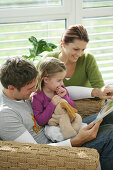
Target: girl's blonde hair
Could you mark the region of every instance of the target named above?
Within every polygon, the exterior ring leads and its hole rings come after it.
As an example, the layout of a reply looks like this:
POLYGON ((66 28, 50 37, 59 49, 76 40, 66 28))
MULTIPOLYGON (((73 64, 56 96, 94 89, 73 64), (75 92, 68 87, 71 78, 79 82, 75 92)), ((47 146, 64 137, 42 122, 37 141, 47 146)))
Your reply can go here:
POLYGON ((66 67, 64 63, 65 62, 63 62, 56 58, 52 57, 48 57, 44 59, 40 64, 38 68, 38 73, 39 71, 38 78, 38 82, 37 91, 41 91, 42 87, 43 89, 44 83, 44 77, 51 77, 55 75, 57 73, 61 72, 66 71, 66 67))

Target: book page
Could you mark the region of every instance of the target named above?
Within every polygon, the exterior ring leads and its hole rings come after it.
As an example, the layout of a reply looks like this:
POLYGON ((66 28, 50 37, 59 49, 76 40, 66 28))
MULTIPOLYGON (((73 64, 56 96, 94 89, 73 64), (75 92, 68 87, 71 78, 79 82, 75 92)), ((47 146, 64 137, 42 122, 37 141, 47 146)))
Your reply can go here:
POLYGON ((113 111, 113 100, 107 100, 104 106, 99 113, 96 118, 93 122, 96 123, 107 115, 113 111))

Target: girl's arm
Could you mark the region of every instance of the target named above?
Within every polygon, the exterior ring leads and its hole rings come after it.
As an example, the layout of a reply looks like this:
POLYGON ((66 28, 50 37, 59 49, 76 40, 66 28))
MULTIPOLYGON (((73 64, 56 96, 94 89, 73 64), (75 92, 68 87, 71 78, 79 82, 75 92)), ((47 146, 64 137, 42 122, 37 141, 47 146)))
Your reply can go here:
POLYGON ((75 107, 75 103, 74 102, 70 97, 68 92, 64 85, 63 85, 56 90, 57 95, 64 99, 73 107, 75 107))
POLYGON ((72 107, 75 107, 75 103, 71 98, 69 95, 68 91, 65 87, 65 86, 62 87, 66 89, 66 95, 63 97, 62 98, 66 100, 72 107))
POLYGON ((34 115, 35 118, 37 122, 40 126, 43 126, 48 123, 49 119, 51 118, 55 108, 55 104, 54 106, 50 100, 50 102, 41 97, 38 93, 34 95, 33 94, 32 100, 31 102, 34 115))

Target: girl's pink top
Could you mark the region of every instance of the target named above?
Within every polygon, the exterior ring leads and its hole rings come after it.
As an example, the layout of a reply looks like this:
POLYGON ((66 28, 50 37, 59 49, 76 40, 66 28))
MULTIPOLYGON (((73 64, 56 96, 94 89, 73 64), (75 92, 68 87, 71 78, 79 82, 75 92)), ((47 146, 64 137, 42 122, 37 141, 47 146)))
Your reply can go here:
MULTIPOLYGON (((43 90, 40 92, 35 92, 32 98, 31 102, 34 115, 35 118, 38 124, 38 125, 43 126, 48 123, 49 119, 53 116, 52 115, 54 112, 56 106, 52 104, 51 99, 45 95, 44 91, 43 90)), ((67 93, 66 94, 64 97, 61 98, 65 99, 72 107, 75 107, 75 103, 74 102, 70 97, 68 92, 64 85, 61 87, 65 88, 67 93)))

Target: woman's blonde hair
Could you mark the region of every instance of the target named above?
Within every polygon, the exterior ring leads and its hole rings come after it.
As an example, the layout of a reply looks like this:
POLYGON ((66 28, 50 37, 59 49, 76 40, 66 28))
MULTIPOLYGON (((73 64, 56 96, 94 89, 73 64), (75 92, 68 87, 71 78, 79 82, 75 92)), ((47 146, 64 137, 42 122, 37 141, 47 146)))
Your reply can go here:
POLYGON ((63 62, 56 58, 52 57, 48 57, 44 59, 40 64, 38 68, 38 72, 39 72, 38 76, 38 80, 37 91, 41 91, 42 87, 43 89, 44 83, 44 77, 51 77, 55 75, 57 73, 61 72, 66 71, 66 67, 64 63, 65 62, 63 62))

